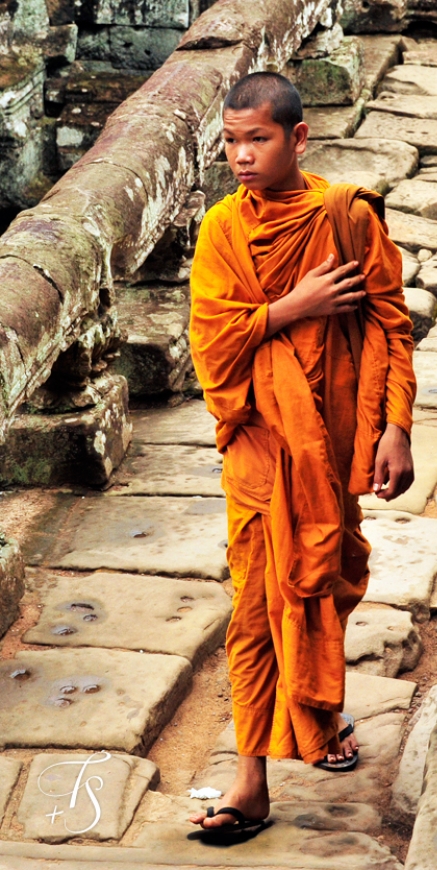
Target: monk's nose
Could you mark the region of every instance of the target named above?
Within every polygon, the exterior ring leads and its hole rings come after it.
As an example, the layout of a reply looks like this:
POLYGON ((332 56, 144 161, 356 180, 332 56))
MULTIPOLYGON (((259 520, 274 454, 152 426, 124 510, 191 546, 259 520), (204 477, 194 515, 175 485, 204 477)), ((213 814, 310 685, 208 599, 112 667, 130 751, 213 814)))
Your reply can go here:
POLYGON ((238 164, 245 164, 253 162, 253 155, 252 150, 249 146, 245 145, 241 145, 238 151, 236 160, 238 164))

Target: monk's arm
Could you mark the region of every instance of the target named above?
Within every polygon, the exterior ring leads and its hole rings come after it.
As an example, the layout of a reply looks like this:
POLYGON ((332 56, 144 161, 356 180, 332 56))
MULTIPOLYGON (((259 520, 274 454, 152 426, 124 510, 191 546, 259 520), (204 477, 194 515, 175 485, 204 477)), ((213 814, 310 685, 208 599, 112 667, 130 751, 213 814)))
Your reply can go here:
POLYGON ((389 501, 406 491, 415 479, 410 445, 410 436, 412 424, 412 410, 416 386, 412 363, 413 342, 411 336, 411 324, 402 291, 402 262, 400 252, 390 240, 376 217, 371 213, 365 262, 367 299, 366 304, 383 326, 387 340, 389 363, 386 381, 386 428, 379 442, 375 463, 374 490, 378 498, 389 501))
POLYGON ((314 269, 309 271, 301 281, 294 287, 292 292, 274 302, 269 305, 267 325, 265 339, 269 338, 292 322, 307 317, 316 317, 326 315, 347 313, 355 310, 360 300, 366 295, 365 290, 359 287, 364 278, 364 274, 353 275, 359 265, 356 260, 337 268, 333 268, 334 257, 331 253, 326 261, 314 269))

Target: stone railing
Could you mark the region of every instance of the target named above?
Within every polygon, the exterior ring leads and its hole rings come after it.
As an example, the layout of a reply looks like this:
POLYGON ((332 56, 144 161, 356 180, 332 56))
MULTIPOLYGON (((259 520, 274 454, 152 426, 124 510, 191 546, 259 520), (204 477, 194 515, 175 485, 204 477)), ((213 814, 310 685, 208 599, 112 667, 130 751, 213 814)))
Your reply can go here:
MULTIPOLYGON (((183 207, 190 192, 220 151, 220 120, 223 98, 230 85, 245 73, 257 69, 281 69, 288 58, 320 20, 332 24, 332 0, 253 0, 248 17, 246 4, 239 0, 219 0, 196 21, 164 65, 111 115, 95 145, 63 177, 35 208, 21 213, 0 240, 0 280, 2 288, 0 303, 0 375, 1 379, 0 434, 3 439, 15 410, 48 378, 57 359, 86 332, 91 336, 85 344, 97 343, 99 358, 113 344, 115 329, 110 329, 114 276, 125 277, 135 274, 183 207), (102 339, 102 315, 107 326, 102 339)), ((93 353, 89 355, 88 372, 80 355, 80 371, 74 372, 74 354, 69 357, 68 384, 83 386, 93 367, 93 353)), ((58 367, 58 381, 65 369, 58 367)))

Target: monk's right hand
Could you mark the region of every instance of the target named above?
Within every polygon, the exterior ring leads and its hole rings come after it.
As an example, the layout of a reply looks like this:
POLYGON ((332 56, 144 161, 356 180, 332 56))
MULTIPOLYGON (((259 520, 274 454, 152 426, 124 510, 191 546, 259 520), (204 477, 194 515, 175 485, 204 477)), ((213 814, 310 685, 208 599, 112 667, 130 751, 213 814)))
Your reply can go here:
POLYGON ((342 266, 333 268, 335 259, 333 253, 321 265, 309 271, 290 293, 269 305, 268 324, 265 337, 268 338, 291 322, 304 318, 346 313, 356 310, 359 302, 366 294, 365 290, 360 287, 365 277, 364 273, 353 274, 359 265, 358 261, 352 261, 342 266))

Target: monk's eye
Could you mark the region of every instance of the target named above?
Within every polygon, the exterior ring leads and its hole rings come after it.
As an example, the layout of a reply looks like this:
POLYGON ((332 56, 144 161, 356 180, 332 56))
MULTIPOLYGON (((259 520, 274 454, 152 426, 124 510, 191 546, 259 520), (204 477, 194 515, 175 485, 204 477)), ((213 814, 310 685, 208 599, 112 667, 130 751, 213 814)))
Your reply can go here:
POLYGON ((266 137, 256 136, 258 137, 254 137, 253 141, 256 142, 265 142, 267 141, 266 137))

